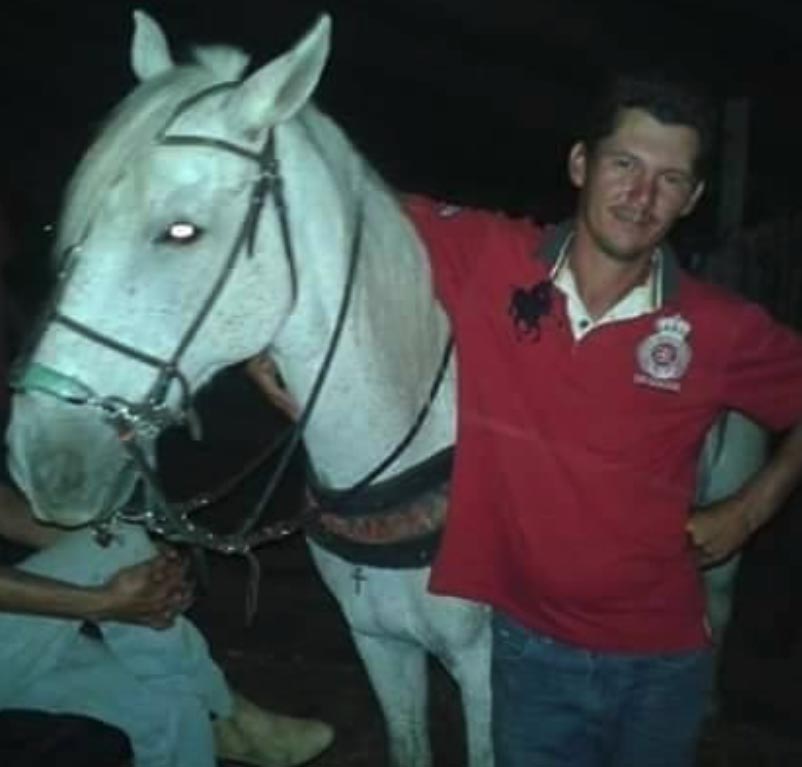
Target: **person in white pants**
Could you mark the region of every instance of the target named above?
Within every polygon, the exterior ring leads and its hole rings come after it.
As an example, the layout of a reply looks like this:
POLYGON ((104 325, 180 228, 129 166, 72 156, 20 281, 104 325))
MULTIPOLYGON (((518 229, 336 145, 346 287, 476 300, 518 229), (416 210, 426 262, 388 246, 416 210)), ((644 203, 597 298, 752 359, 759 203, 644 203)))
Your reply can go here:
POLYGON ((24 501, 8 486, 0 484, 0 536, 41 549, 15 567, 0 568, 0 710, 11 708, 84 715, 118 727, 129 737, 136 767, 214 767, 218 758, 265 767, 289 767, 306 762, 324 750, 334 737, 330 726, 320 721, 291 718, 263 710, 231 690, 218 666, 211 660, 205 640, 196 628, 180 614, 192 599, 182 560, 170 549, 158 550, 140 527, 120 524, 108 548, 100 547, 89 530, 57 531, 34 522, 24 501), (98 632, 83 631, 86 622, 96 624, 98 632))

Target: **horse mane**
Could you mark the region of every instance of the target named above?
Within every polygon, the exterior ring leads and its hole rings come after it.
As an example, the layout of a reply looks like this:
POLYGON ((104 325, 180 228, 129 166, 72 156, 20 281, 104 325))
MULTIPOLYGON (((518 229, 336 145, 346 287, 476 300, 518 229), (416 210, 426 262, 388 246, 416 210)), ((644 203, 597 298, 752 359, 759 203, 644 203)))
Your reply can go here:
POLYGON ((150 146, 180 101, 205 88, 223 82, 239 80, 248 63, 248 56, 236 48, 221 46, 207 46, 193 49, 193 61, 172 68, 163 74, 140 84, 116 107, 101 125, 93 143, 79 164, 65 191, 54 256, 57 260, 67 249, 81 242, 104 196, 123 172, 134 164, 150 146))
MULTIPOLYGON (((448 336, 448 325, 435 300, 425 251, 412 224, 404 213, 399 196, 364 157, 338 125, 312 105, 307 105, 298 116, 298 123, 312 147, 336 178, 343 198, 353 198, 354 207, 364 205, 363 248, 357 276, 351 319, 353 331, 362 336, 362 341, 384 357, 385 370, 390 370, 399 397, 409 396, 411 406, 416 407, 427 395, 448 336), (388 339, 392 339, 391 347, 385 349, 388 339)), ((355 208, 351 214, 354 222, 358 213, 355 208)), ((367 369, 361 372, 369 376, 372 371, 367 369)))

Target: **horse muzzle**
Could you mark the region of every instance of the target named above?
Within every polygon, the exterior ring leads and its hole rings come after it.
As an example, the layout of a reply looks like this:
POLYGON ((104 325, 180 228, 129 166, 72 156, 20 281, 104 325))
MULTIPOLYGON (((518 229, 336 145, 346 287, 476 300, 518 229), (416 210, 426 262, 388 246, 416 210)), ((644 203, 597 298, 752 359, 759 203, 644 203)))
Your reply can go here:
POLYGON ((95 409, 37 391, 27 390, 15 394, 12 403, 12 416, 7 434, 9 469, 14 479, 27 497, 36 516, 44 521, 67 526, 86 524, 107 511, 110 505, 125 502, 133 487, 137 475, 114 430, 97 415, 95 409))

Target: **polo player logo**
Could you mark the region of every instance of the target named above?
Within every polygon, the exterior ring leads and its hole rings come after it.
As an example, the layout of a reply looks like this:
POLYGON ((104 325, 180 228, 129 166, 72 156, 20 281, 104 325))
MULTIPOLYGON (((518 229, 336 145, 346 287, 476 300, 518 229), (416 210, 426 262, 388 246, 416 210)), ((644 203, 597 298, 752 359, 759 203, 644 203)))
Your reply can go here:
POLYGON ((545 280, 536 284, 529 289, 518 287, 513 289, 507 313, 512 317, 515 333, 517 339, 528 338, 534 342, 540 339, 540 320, 551 313, 551 281, 545 280))
POLYGON ((691 330, 691 325, 679 315, 659 318, 656 322, 657 330, 638 345, 636 355, 640 372, 635 375, 634 379, 636 383, 677 391, 681 388, 679 382, 685 374, 692 359, 692 351, 687 339, 691 330))

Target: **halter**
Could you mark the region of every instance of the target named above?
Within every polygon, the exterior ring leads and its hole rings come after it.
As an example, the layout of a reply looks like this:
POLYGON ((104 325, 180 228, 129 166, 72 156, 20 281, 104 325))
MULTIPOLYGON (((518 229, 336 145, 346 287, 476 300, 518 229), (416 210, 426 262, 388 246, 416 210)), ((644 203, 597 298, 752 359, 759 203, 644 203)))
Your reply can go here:
MULTIPOLYGON (((68 268, 61 274, 57 288, 42 318, 42 328, 36 337, 51 323, 58 323, 85 339, 156 369, 156 379, 141 402, 131 402, 115 396, 101 397, 83 382, 38 363, 29 363, 15 370, 11 382, 16 390, 37 390, 73 404, 95 408, 114 431, 143 480, 148 498, 146 511, 109 507, 92 522, 101 543, 109 541, 115 518, 139 522, 168 539, 225 553, 245 554, 254 569, 259 567, 251 550, 262 543, 283 538, 301 529, 307 521, 305 514, 254 530, 299 445, 336 351, 351 299, 361 248, 364 218, 363 204, 358 207, 344 288, 331 338, 303 411, 293 428, 258 503, 236 532, 222 536, 193 524, 188 518, 191 511, 208 503, 208 496, 176 507, 167 500, 141 440, 156 437, 167 425, 186 424, 196 433, 198 422, 191 403, 192 391, 180 365, 183 357, 205 322, 232 273, 243 249, 252 258, 262 213, 269 197, 273 200, 278 219, 284 255, 290 267, 292 303, 294 307, 298 291, 295 255, 273 128, 258 152, 218 138, 167 133, 179 116, 205 98, 238 85, 225 82, 203 90, 179 103, 155 140, 159 146, 204 147, 223 151, 255 163, 258 169, 240 225, 220 271, 192 321, 169 357, 160 358, 99 332, 59 311, 56 305, 72 270, 68 268), (167 397, 173 381, 178 383, 182 397, 177 412, 167 406, 167 397)), ((345 492, 350 496, 361 492, 401 454, 423 425, 444 375, 452 346, 449 339, 428 396, 411 427, 398 444, 374 469, 345 492)))

